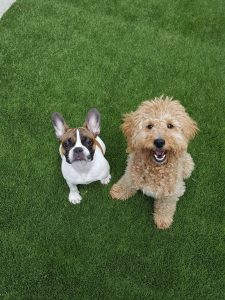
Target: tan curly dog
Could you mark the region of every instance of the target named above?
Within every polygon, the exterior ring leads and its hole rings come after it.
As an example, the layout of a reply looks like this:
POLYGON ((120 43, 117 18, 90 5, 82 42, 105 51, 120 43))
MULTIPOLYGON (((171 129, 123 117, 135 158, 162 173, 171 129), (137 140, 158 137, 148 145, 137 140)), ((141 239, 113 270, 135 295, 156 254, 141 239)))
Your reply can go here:
POLYGON ((162 96, 151 101, 146 101, 142 103, 136 111, 124 115, 122 127, 128 143, 127 151, 129 155, 126 168, 125 173, 117 183, 113 185, 110 193, 113 199, 125 200, 132 196, 140 189, 146 195, 154 198, 154 221, 157 227, 161 229, 169 228, 173 221, 173 217, 176 209, 176 204, 179 199, 185 192, 185 184, 184 180, 190 176, 194 168, 194 163, 192 157, 187 151, 189 141, 196 135, 198 128, 196 122, 192 120, 182 105, 178 101, 168 97, 162 96))

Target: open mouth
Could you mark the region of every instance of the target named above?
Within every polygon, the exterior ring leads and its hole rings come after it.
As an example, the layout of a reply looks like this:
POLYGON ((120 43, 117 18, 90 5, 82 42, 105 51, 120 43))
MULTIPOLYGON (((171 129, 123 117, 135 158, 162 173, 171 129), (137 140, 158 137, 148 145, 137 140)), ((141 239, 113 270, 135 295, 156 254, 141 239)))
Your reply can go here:
POLYGON ((157 149, 153 151, 153 157, 155 161, 159 164, 163 164, 161 163, 165 162, 166 158, 166 151, 162 149, 157 149))

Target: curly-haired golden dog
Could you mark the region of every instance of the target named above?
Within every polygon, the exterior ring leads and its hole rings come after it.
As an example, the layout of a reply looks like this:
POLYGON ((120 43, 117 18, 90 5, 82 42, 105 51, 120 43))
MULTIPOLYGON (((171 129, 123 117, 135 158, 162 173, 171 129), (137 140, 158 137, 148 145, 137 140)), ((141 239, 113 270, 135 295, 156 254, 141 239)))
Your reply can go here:
POLYGON ((187 151, 188 143, 195 135, 198 129, 197 124, 193 121, 179 102, 171 98, 162 96, 151 101, 146 101, 142 103, 136 111, 125 115, 122 127, 124 133, 127 139, 128 146, 127 151, 129 153, 127 166, 125 173, 117 183, 113 185, 110 193, 113 199, 125 200, 135 194, 139 190, 155 199, 154 208, 154 221, 158 228, 163 229, 169 228, 173 220, 173 216, 176 209, 176 204, 179 199, 185 192, 185 185, 184 180, 190 176, 194 168, 194 163, 191 156, 187 151))

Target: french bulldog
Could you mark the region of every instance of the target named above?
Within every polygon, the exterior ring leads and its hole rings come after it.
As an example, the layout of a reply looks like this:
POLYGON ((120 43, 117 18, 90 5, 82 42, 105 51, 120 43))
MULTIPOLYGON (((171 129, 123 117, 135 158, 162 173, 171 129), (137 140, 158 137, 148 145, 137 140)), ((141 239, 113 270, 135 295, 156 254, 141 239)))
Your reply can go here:
POLYGON ((63 176, 67 183, 70 189, 69 196, 69 201, 73 204, 78 204, 82 199, 77 187, 80 184, 88 184, 95 181, 99 181, 103 184, 108 184, 111 178, 109 164, 104 155, 106 150, 105 144, 104 143, 99 136, 100 132, 100 115, 96 108, 92 108, 87 114, 85 122, 82 127, 71 128, 67 126, 62 116, 57 112, 52 113, 52 121, 56 136, 60 142, 59 150, 62 160, 61 168, 63 176))

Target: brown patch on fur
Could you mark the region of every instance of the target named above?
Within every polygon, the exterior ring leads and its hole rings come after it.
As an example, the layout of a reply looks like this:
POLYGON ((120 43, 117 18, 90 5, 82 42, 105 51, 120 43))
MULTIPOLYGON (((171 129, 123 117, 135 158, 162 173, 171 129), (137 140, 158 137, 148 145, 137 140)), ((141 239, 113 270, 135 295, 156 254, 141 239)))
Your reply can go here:
POLYGON ((176 203, 184 193, 185 189, 184 179, 188 178, 191 174, 194 168, 194 163, 189 153, 187 153, 188 142, 194 137, 198 130, 196 122, 192 120, 182 105, 178 101, 168 97, 160 97, 153 100, 143 102, 135 112, 124 115, 124 122, 122 126, 123 131, 127 139, 128 146, 127 150, 129 154, 127 166, 125 173, 122 177, 112 188, 110 192, 113 199, 118 199, 123 200, 135 194, 138 189, 142 190, 145 194, 155 198, 154 219, 158 228, 164 229, 169 227, 172 222, 176 207, 176 203), (162 164, 155 162, 153 154, 156 149, 154 142, 157 138, 165 139, 165 144, 162 149, 166 154, 166 159, 162 164))
POLYGON ((61 152, 64 156, 66 152, 66 151, 63 146, 63 143, 67 141, 69 139, 71 139, 74 145, 76 144, 76 133, 77 129, 79 129, 81 139, 83 135, 84 136, 88 138, 93 141, 93 145, 92 147, 94 151, 96 148, 96 146, 98 146, 102 152, 104 154, 101 146, 96 139, 94 134, 85 127, 79 127, 79 128, 67 128, 65 133, 64 134, 61 139, 61 145, 62 143, 61 152))
POLYGON ((67 141, 69 139, 71 139, 74 144, 76 143, 76 128, 68 128, 67 126, 66 131, 62 137, 61 136, 61 140, 60 140, 62 145, 61 150, 61 154, 64 155, 65 155, 66 151, 63 146, 63 143, 67 141))
POLYGON ((94 145, 94 150, 96 147, 97 146, 98 146, 104 155, 103 150, 101 146, 97 140, 96 141, 96 136, 98 135, 94 135, 91 131, 86 128, 88 127, 81 127, 83 128, 79 128, 81 135, 85 135, 83 136, 87 137, 92 140, 94 145))
POLYGON ((87 122, 84 122, 83 127, 81 128, 83 128, 90 132, 94 137, 95 139, 97 136, 97 135, 93 133, 88 129, 88 125, 87 122))

